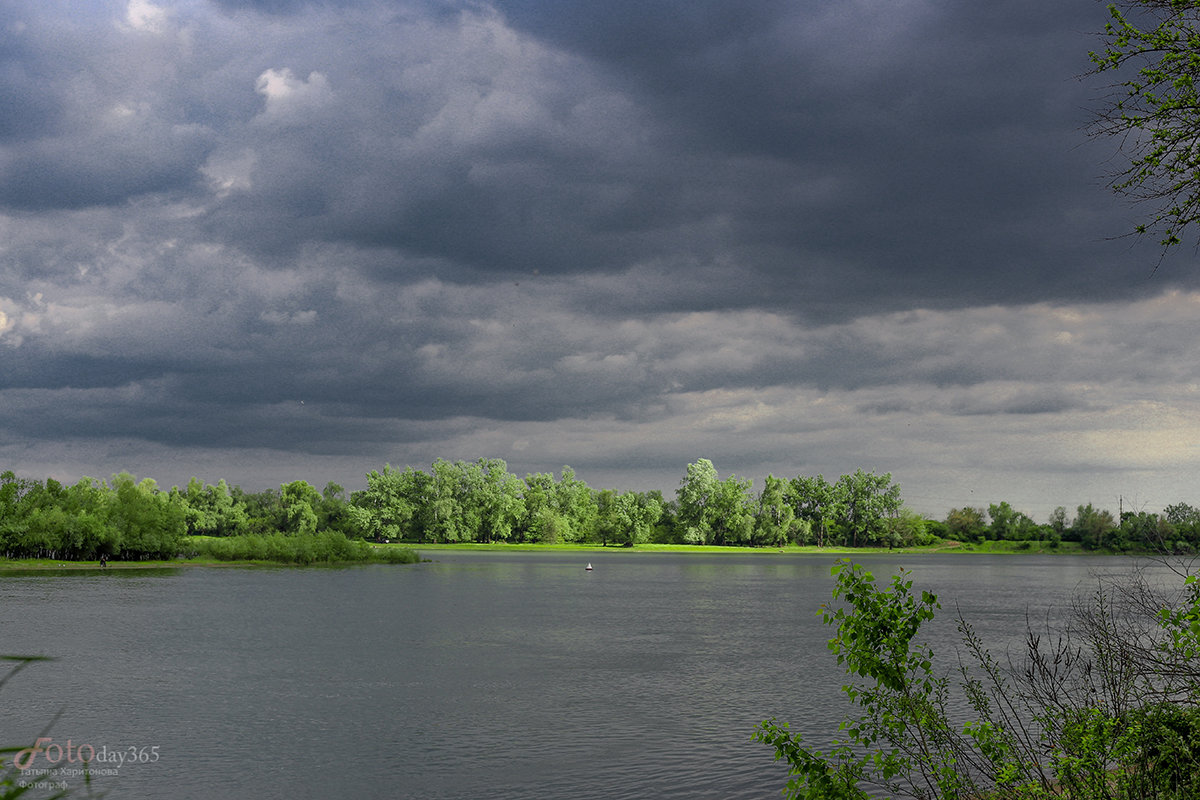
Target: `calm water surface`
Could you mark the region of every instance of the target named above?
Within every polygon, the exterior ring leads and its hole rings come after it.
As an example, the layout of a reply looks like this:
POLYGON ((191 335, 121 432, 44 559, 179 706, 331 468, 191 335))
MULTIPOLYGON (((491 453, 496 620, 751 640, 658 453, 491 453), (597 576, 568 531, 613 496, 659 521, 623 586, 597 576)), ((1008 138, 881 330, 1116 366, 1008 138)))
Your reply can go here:
MULTIPOLYGON (((774 715, 814 741, 827 739, 846 710, 837 687, 844 681, 825 645, 829 632, 814 613, 832 589, 830 556, 437 552, 431 564, 340 569, 187 569, 146 572, 117 571, 0 577, 0 653, 54 655, 56 662, 35 665, 6 684, 0 697, 0 744, 23 744, 39 735, 109 753, 158 753, 157 761, 125 764, 98 783, 113 798, 721 798, 776 798, 787 776, 767 747, 750 741, 756 723, 774 715), (47 734, 41 728, 60 709, 61 715, 47 734)), ((955 603, 995 647, 1018 646, 1028 613, 1037 618, 1060 612, 1073 593, 1092 586, 1094 573, 1126 570, 1132 562, 1105 557, 872 556, 860 560, 879 575, 904 565, 920 586, 938 593, 947 611, 929 634, 939 650, 952 657, 955 603)))

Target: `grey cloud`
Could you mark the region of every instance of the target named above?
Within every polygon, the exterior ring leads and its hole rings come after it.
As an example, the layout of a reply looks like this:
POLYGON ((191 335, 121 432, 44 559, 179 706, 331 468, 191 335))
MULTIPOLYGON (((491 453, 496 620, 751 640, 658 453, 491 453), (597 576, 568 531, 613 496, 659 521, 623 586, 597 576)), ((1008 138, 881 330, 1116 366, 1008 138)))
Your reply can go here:
MULTIPOLYGON (((677 8, 622 5, 599 12, 583 4, 501 3, 499 19, 478 6, 452 16, 384 5, 268 4, 267 11, 294 10, 259 40, 194 11, 186 18, 191 55, 161 65, 187 77, 186 83, 139 78, 153 98, 141 127, 107 136, 100 130, 12 146, 7 202, 30 208, 116 202, 146 192, 184 191, 201 208, 204 233, 285 265, 306 242, 337 242, 439 263, 442 276, 469 283, 491 272, 622 275, 657 264, 679 285, 706 271, 738 272, 737 286, 717 289, 722 303, 773 304, 833 318, 870 302, 878 308, 1053 296, 1072 298, 1111 291, 1129 267, 1101 253, 1102 236, 1080 229, 1070 212, 1098 196, 1087 182, 1090 152, 1076 150, 1081 99, 1059 37, 1078 34, 1075 14, 1023 8, 1046 33, 1033 38, 982 11, 909 9, 897 34, 893 14, 768 2, 737 7, 706 3, 677 8), (253 160, 243 183, 217 198, 204 196, 203 169, 247 155, 253 160), (286 119, 278 113, 316 75, 326 89, 323 99, 286 119), (261 89, 262 76, 291 70, 293 95, 273 98, 261 89), (336 19, 349 46, 331 46, 314 27, 336 19), (1028 62, 1038 66, 1004 83, 989 79, 1001 68, 1028 62), (913 46, 935 38, 945 47, 913 46)), ((91 112, 127 100, 101 86, 91 112)), ((675 292, 640 300, 671 308, 675 292)), ((98 58, 85 45, 78 62, 87 70, 98 58)))
MULTIPOLYGON (((130 17, 120 3, 72 12, 38 2, 6 5, 0 28, 11 40, 0 61, 0 148, 0 454, 26 464, 86 465, 125 451, 171 469, 171 455, 275 476, 279 463, 328 465, 345 484, 386 458, 399 463, 498 455, 531 472, 572 464, 584 474, 673 485, 686 461, 712 456, 724 475, 905 467, 929 486, 993 451, 995 474, 1066 469, 1064 452, 1089 465, 1104 460, 1088 430, 1111 432, 1143 464, 1137 424, 1158 447, 1186 434, 1195 368, 1195 268, 1174 257, 1147 278, 1157 252, 1108 242, 1128 217, 1095 183, 1104 150, 1082 140, 1089 86, 1074 81, 1103 14, 1090 2, 970 5, 756 2, 618 3, 167 2, 130 17), (1142 405, 1157 391, 1166 408, 1142 405), (1046 454, 1041 433, 1061 446, 1046 454)), ((1168 447, 1173 469, 1189 457, 1168 447)))

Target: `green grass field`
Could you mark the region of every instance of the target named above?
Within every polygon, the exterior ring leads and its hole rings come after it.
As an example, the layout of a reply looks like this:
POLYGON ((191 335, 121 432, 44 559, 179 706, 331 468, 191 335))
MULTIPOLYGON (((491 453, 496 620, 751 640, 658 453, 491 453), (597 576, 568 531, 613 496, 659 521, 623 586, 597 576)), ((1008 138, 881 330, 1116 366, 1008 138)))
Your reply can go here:
MULTIPOLYGON (((781 548, 768 548, 667 544, 641 544, 634 547, 602 546, 597 544, 469 543, 440 544, 407 542, 372 545, 381 550, 405 548, 431 554, 442 551, 482 552, 665 553, 817 555, 852 556, 858 554, 976 553, 983 554, 1043 554, 1078 555, 1084 552, 1077 542, 1063 542, 1053 549, 1045 542, 1026 543, 1005 541, 986 541, 976 545, 953 542, 940 542, 930 546, 891 549, 801 546, 792 545, 781 548)), ((277 567, 293 565, 258 559, 225 561, 202 556, 161 560, 135 561, 109 560, 106 570, 138 570, 189 567, 277 567)), ((99 561, 72 562, 48 559, 0 559, 0 571, 63 570, 101 570, 99 561)), ((319 563, 312 566, 343 566, 348 564, 381 562, 349 562, 319 563)))

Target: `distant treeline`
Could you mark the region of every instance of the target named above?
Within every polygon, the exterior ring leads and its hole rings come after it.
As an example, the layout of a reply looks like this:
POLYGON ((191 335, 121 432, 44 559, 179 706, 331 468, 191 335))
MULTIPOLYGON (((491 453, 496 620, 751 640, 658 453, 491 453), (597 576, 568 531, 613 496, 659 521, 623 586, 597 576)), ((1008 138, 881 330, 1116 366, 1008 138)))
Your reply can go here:
POLYGON ((332 560, 363 552, 363 542, 573 542, 623 546, 649 542, 779 547, 788 544, 888 547, 923 545, 946 539, 975 543, 988 539, 1050 543, 1077 541, 1086 549, 1115 551, 1148 550, 1194 551, 1200 543, 1200 511, 1182 503, 1168 507, 1163 515, 1129 512, 1116 521, 1109 512, 1081 505, 1072 519, 1059 507, 1047 524, 1038 524, 1003 501, 984 510, 970 507, 952 510, 945 520, 929 520, 906 508, 891 475, 857 471, 831 482, 822 477, 766 478, 761 490, 753 493, 750 480, 731 475, 721 480, 711 460, 701 458, 688 466, 673 499, 659 493, 591 488, 565 466, 559 476, 542 472, 519 478, 499 459, 451 462, 439 459, 427 471, 387 467, 366 474, 367 489, 350 494, 332 482, 319 491, 303 479, 258 493, 192 478, 184 488, 159 489, 154 481, 120 473, 106 482, 86 477, 72 485, 19 477, 10 471, 0 474, 0 554, 10 558, 94 559, 99 558, 160 559, 197 551, 215 557, 267 557, 254 553, 295 551, 299 561, 332 560), (224 545, 206 537, 231 538, 224 545))
POLYGON ((1128 511, 1121 513, 1119 521, 1109 510, 1097 509, 1091 504, 1077 506, 1073 516, 1061 505, 1053 511, 1047 524, 1038 524, 1025 514, 1014 509, 1005 501, 986 508, 966 507, 952 510, 944 521, 928 521, 927 531, 940 538, 975 543, 990 540, 1025 542, 1043 541, 1055 546, 1062 541, 1079 542, 1084 550, 1110 552, 1161 552, 1181 554, 1195 553, 1200 547, 1200 510, 1182 502, 1167 506, 1162 514, 1128 511))
POLYGON ((0 474, 0 556, 7 558, 45 558, 59 560, 96 560, 102 558, 129 560, 173 559, 181 555, 196 555, 222 560, 261 560, 306 564, 325 562, 380 561, 405 564, 420 560, 413 550, 375 548, 360 539, 350 538, 332 525, 276 526, 275 511, 255 518, 265 502, 273 509, 279 506, 284 492, 249 495, 221 484, 208 488, 193 479, 188 489, 199 490, 199 505, 193 505, 186 490, 160 491, 152 479, 137 480, 126 472, 116 475, 107 483, 87 477, 68 487, 51 478, 41 481, 17 477, 11 470, 0 474), (220 539, 188 535, 213 532, 196 526, 219 517, 226 526, 220 539))

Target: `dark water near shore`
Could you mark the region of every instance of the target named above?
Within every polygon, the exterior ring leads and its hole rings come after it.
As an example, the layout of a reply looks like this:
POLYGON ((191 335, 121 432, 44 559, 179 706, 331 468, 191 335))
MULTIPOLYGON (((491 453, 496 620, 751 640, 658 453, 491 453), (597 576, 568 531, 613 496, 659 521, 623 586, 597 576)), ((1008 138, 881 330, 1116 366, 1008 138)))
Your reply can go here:
MULTIPOLYGON (((721 798, 775 798, 787 778, 768 748, 750 741, 756 723, 774 715, 816 742, 828 738, 846 710, 838 691, 843 679, 825 645, 830 632, 814 613, 832 591, 831 556, 437 552, 431 564, 336 569, 190 569, 0 576, 0 653, 45 654, 58 660, 29 667, 0 691, 0 745, 24 744, 41 734, 65 749, 48 778, 83 784, 67 772, 66 742, 128 757, 115 774, 97 779, 110 798, 721 798), (40 729, 61 708, 62 713, 47 734, 40 729)), ((929 635, 952 666, 954 604, 997 649, 1019 645, 1028 619, 1059 615, 1073 594, 1094 587, 1093 574, 1127 571, 1133 562, 1111 557, 946 556, 862 557, 881 578, 899 565, 912 570, 918 586, 939 593, 945 612, 929 635)))

